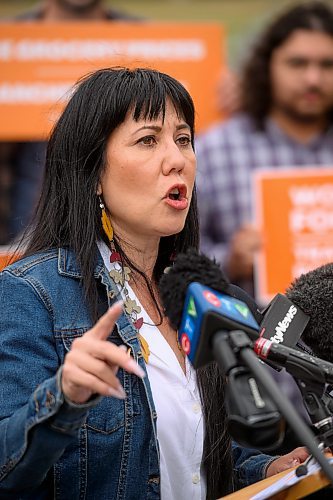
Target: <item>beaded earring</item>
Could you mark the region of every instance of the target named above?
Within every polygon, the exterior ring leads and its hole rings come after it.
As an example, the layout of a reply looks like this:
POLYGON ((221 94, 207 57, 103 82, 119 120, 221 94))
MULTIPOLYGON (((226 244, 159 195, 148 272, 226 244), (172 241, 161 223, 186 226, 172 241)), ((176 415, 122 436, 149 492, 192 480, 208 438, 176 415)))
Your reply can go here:
POLYGON ((116 250, 113 239, 114 233, 110 219, 106 213, 105 206, 100 196, 99 198, 99 204, 102 213, 101 220, 103 229, 110 243, 111 250, 110 263, 116 265, 115 269, 111 270, 109 274, 116 284, 120 285, 122 289, 122 294, 124 298, 124 309, 131 319, 136 329, 141 348, 142 355, 147 365, 150 353, 149 346, 147 342, 142 335, 140 335, 139 330, 143 323, 143 317, 138 317, 141 312, 141 307, 136 302, 130 298, 126 285, 130 280, 131 269, 126 266, 123 267, 120 255, 116 250))
POLYGON ((166 274, 171 270, 174 264, 174 262, 176 258, 176 253, 177 252, 173 251, 170 256, 169 261, 169 266, 168 266, 164 269, 163 273, 166 274))
POLYGON ((101 198, 99 196, 99 201, 102 214, 101 217, 102 227, 110 242, 113 240, 113 228, 110 219, 107 214, 105 208, 104 204, 101 198))

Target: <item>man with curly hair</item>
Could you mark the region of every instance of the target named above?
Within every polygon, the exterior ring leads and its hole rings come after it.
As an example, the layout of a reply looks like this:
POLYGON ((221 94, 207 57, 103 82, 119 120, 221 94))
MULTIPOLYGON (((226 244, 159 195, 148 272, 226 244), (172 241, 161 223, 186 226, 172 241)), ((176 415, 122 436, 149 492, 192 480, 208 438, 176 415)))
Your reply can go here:
POLYGON ((198 188, 202 249, 222 263, 230 279, 249 291, 253 292, 253 266, 254 258, 261 245, 261 238, 257 229, 251 225, 251 183, 254 170, 264 168, 278 169, 294 166, 304 169, 308 166, 333 166, 333 11, 326 3, 315 1, 296 5, 275 19, 258 40, 243 69, 241 77, 241 111, 228 120, 215 125, 197 138, 196 145, 198 164, 198 188))
MULTIPOLYGON (((222 263, 230 279, 253 294, 253 267, 255 256, 262 244, 261 236, 257 228, 251 224, 252 180, 254 170, 262 168, 280 169, 293 166, 299 168, 333 166, 333 11, 326 3, 316 1, 304 3, 293 7, 274 20, 261 36, 249 57, 241 75, 241 96, 240 111, 227 121, 214 126, 197 138, 196 147, 198 165, 197 180, 202 250, 222 263)), ((279 373, 273 373, 284 393, 307 419, 306 413, 298 387, 290 375, 283 371, 279 373)), ((298 444, 290 430, 282 447, 278 451, 283 453, 298 444)))

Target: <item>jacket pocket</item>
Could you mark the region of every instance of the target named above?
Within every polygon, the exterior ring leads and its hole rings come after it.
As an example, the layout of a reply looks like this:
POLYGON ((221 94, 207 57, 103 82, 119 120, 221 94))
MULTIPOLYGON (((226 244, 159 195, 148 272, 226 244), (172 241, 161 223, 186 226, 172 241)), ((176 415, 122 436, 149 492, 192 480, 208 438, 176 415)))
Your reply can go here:
MULTIPOLYGON (((124 427, 126 423, 125 419, 133 418, 141 413, 140 390, 138 377, 130 374, 119 368, 117 375, 126 393, 127 399, 123 400, 113 397, 103 397, 97 405, 89 410, 85 425, 87 429, 93 432, 108 434, 115 432, 124 427)), ((81 329, 66 330, 58 331, 56 335, 60 344, 59 349, 63 362, 66 354, 71 348, 73 341, 77 338, 81 337, 89 328, 79 328, 81 329)), ((115 329, 108 338, 109 341, 117 345, 121 345, 122 341, 115 329)))

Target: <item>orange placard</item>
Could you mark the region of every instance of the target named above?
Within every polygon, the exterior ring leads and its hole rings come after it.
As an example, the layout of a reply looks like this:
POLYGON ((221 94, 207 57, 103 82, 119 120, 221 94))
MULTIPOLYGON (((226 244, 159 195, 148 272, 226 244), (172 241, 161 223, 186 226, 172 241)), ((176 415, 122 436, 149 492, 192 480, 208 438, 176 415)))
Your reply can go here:
POLYGON ((256 223, 262 230, 264 242, 264 247, 258 258, 255 271, 256 277, 256 296, 263 302, 268 302, 276 293, 283 293, 293 280, 300 275, 325 263, 333 261, 333 168, 319 169, 315 167, 306 169, 293 168, 277 172, 273 171, 255 171, 254 186, 256 223))
POLYGON ((15 252, 15 249, 11 246, 0 246, 0 271, 5 267, 11 263, 15 262, 15 260, 18 260, 20 256, 20 252, 15 252))
POLYGON ((1 23, 0 40, 0 140, 36 140, 45 138, 56 120, 68 97, 70 89, 75 81, 83 75, 99 68, 117 65, 149 67, 168 73, 178 79, 187 87, 195 102, 197 113, 197 130, 203 129, 221 117, 217 109, 216 96, 216 85, 219 73, 225 63, 222 26, 214 23, 90 22, 42 23, 37 21, 21 23, 1 23))

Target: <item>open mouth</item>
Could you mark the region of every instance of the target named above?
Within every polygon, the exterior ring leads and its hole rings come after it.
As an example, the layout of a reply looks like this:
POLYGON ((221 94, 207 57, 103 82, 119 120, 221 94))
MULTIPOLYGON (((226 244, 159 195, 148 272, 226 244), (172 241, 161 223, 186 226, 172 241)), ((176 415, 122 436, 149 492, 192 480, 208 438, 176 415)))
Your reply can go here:
POLYGON ((169 198, 173 200, 179 200, 180 198, 180 194, 179 189, 175 188, 177 189, 172 190, 169 194, 169 198))
POLYGON ((165 197, 166 202, 172 209, 177 210, 184 210, 188 208, 189 202, 187 198, 187 189, 185 184, 174 185, 174 186, 170 188, 165 197))
POLYGON ((186 197, 186 187, 184 186, 177 186, 175 187, 174 187, 168 192, 167 197, 172 200, 179 201, 186 197))

